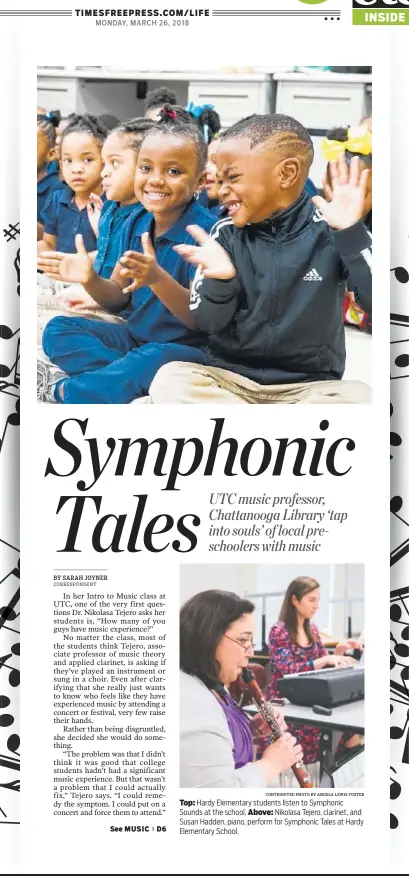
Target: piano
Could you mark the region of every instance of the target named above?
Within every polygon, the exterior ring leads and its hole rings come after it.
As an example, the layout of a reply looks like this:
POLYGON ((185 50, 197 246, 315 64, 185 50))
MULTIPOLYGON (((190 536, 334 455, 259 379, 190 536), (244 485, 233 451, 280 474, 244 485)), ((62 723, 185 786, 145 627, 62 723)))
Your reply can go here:
POLYGON ((364 666, 358 665, 340 669, 330 668, 286 675, 278 680, 278 688, 281 697, 285 697, 293 704, 312 707, 316 705, 330 708, 359 700, 364 698, 364 666))

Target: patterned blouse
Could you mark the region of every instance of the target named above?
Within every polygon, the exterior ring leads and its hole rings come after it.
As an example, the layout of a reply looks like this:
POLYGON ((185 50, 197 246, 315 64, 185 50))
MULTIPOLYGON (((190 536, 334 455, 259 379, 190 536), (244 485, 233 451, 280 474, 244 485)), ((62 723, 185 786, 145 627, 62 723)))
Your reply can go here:
MULTIPOLYGON (((313 644, 305 647, 293 643, 287 628, 283 622, 279 621, 271 628, 269 635, 269 646, 271 675, 265 692, 267 699, 280 697, 278 686, 278 681, 283 675, 313 670, 313 661, 327 654, 327 650, 323 645, 317 627, 311 623, 311 630, 315 640, 313 644)), ((319 760, 320 734, 319 730, 311 726, 293 727, 289 724, 288 729, 296 737, 303 749, 303 759, 305 763, 313 763, 319 760)))

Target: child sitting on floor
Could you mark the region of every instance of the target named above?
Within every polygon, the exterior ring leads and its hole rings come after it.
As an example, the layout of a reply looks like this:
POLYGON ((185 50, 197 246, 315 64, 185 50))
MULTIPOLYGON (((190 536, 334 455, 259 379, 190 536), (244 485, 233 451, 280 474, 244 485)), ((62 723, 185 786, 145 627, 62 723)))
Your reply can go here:
MULTIPOLYGON (((76 317, 57 317, 49 322, 43 336, 44 351, 57 369, 39 362, 38 393, 40 401, 64 403, 104 403, 125 404, 147 394, 152 379, 161 365, 176 359, 204 362, 205 334, 188 328, 166 307, 166 298, 183 300, 195 271, 174 250, 174 244, 194 242, 186 228, 192 222, 209 231, 213 224, 213 216, 198 204, 194 197, 203 187, 206 158, 206 145, 200 132, 183 110, 165 106, 158 123, 147 132, 139 148, 135 181, 135 194, 145 210, 133 212, 123 226, 120 245, 122 256, 109 281, 96 274, 80 237, 76 240, 80 257, 70 279, 83 284, 87 292, 103 307, 115 313, 121 312, 131 302, 132 309, 125 325, 110 325, 76 317), (155 294, 160 290, 163 301, 155 294)), ((63 258, 59 269, 64 273, 63 258)))
POLYGON ((338 163, 331 163, 331 181, 333 196, 330 203, 317 196, 311 201, 304 188, 313 157, 313 145, 307 130, 293 118, 277 114, 249 116, 222 133, 215 158, 221 184, 219 196, 229 215, 215 225, 209 238, 201 229, 188 228, 200 246, 177 245, 177 252, 199 267, 191 290, 190 303, 186 294, 183 313, 180 297, 173 304, 180 318, 211 335, 204 365, 179 362, 163 367, 152 383, 150 393, 151 403, 357 403, 368 400, 368 388, 359 382, 341 381, 345 366, 345 343, 343 321, 343 296, 346 282, 357 289, 362 307, 371 308, 371 237, 362 221, 370 171, 361 168, 357 156, 348 167, 342 155, 338 163))
MULTIPOLYGON (((134 181, 138 148, 146 132, 155 124, 146 118, 128 119, 116 127, 108 136, 102 149, 103 168, 102 173, 102 186, 107 200, 101 203, 102 208, 98 221, 97 251, 94 263, 94 271, 104 278, 110 278, 121 252, 119 248, 123 224, 135 210, 144 211, 134 192, 134 181)), ((65 309, 68 314, 77 313, 120 323, 120 318, 102 309, 80 284, 71 283, 71 276, 75 275, 76 265, 81 256, 77 254, 67 255, 62 252, 44 251, 38 258, 38 266, 53 282, 63 281, 69 285, 62 287, 54 298, 54 309, 65 309), (59 270, 64 259, 64 274, 59 270)), ((95 196, 91 196, 94 202, 100 200, 95 196)), ((48 309, 48 320, 51 315, 48 309)))
POLYGON ((101 150, 106 137, 106 131, 94 116, 87 115, 73 115, 70 122, 63 131, 60 148, 62 173, 66 186, 53 192, 47 202, 41 214, 44 230, 42 239, 37 244, 39 254, 45 250, 58 251, 69 253, 75 252, 75 237, 78 233, 82 234, 87 251, 96 251, 96 238, 89 219, 90 201, 91 192, 98 194, 102 191, 101 180, 102 163, 101 150))

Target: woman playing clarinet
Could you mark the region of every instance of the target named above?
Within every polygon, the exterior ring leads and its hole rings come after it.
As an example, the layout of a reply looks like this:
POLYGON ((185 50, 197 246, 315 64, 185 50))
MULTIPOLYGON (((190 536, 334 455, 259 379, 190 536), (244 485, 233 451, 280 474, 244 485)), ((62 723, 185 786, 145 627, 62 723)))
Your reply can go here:
POLYGON ((261 759, 255 761, 252 731, 248 718, 229 694, 228 686, 239 677, 253 653, 254 605, 249 601, 229 592, 214 590, 207 590, 196 595, 182 606, 180 617, 180 787, 213 787, 228 788, 277 786, 279 774, 289 769, 303 758, 301 748, 294 737, 284 729, 283 735, 264 749, 261 759))

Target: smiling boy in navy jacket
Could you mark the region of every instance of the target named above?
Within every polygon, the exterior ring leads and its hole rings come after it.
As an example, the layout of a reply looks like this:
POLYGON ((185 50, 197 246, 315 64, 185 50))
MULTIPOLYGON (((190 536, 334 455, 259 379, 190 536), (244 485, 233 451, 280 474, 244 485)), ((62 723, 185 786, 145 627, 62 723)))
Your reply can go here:
POLYGON ((173 403, 357 403, 368 400, 368 387, 357 381, 341 381, 345 366, 345 343, 343 321, 343 301, 346 285, 355 287, 360 305, 369 312, 371 308, 371 236, 361 219, 369 173, 353 160, 349 169, 343 159, 331 165, 333 196, 330 204, 318 197, 310 199, 304 189, 313 157, 312 141, 306 129, 291 117, 274 114, 248 116, 223 133, 215 159, 221 184, 219 196, 229 215, 216 224, 209 236, 199 229, 190 229, 200 246, 177 246, 177 251, 198 268, 189 299, 174 301, 179 318, 211 335, 206 351, 207 364, 170 363, 160 370, 150 388, 151 403, 173 403))

